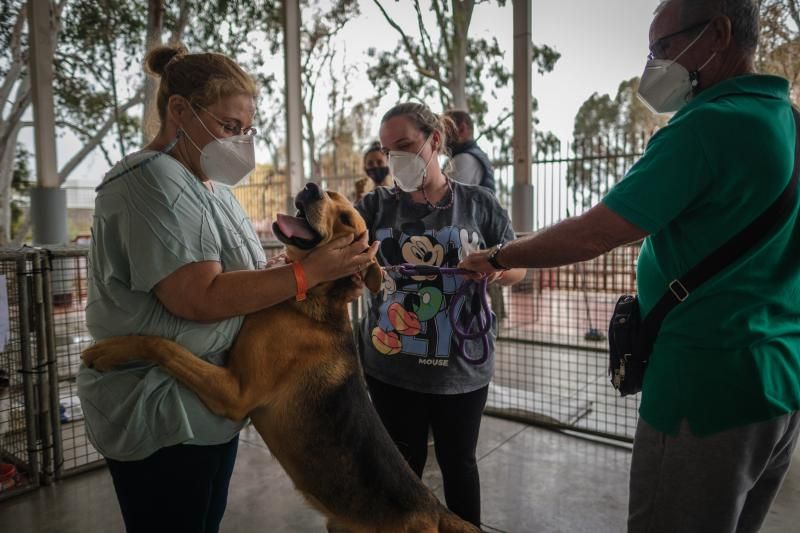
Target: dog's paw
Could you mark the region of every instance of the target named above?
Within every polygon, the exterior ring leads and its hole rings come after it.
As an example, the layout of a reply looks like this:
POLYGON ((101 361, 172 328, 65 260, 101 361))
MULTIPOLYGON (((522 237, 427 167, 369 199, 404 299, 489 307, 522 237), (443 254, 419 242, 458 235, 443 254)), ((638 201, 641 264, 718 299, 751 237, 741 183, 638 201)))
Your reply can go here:
POLYGON ((82 353, 81 358, 86 366, 100 372, 106 372, 113 369, 114 365, 111 357, 106 357, 105 353, 102 348, 94 346, 88 348, 82 353))
POLYGON ((119 337, 99 342, 83 351, 81 357, 86 366, 101 372, 105 372, 137 358, 132 354, 141 353, 136 348, 138 341, 133 337, 119 337))

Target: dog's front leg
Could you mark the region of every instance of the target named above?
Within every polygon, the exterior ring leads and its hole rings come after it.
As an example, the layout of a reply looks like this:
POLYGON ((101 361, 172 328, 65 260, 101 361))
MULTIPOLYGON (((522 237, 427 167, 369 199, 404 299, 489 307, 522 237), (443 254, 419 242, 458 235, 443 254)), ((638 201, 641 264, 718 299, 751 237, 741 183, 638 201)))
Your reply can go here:
POLYGON ((243 391, 239 380, 228 368, 216 366, 197 357, 177 343, 160 337, 140 336, 125 336, 104 340, 85 350, 82 355, 85 364, 102 372, 108 371, 121 364, 135 360, 146 360, 160 365, 168 372, 198 395, 205 405, 216 414, 238 421, 243 419, 255 405, 253 399, 243 391))
POLYGON ((100 341, 84 350, 81 357, 85 365, 101 372, 105 372, 123 364, 133 361, 147 361, 159 364, 159 345, 148 342, 149 337, 141 336, 124 336, 116 337, 100 341))

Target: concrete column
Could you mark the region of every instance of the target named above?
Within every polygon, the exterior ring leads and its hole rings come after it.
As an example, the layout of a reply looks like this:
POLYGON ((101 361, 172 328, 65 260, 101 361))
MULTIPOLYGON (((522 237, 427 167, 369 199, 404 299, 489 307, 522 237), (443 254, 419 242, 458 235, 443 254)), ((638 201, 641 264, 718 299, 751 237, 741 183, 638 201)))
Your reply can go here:
POLYGON ((63 244, 67 242, 66 193, 60 187, 57 168, 53 90, 53 29, 55 22, 53 16, 51 2, 42 0, 28 0, 27 8, 28 14, 30 49, 29 65, 31 78, 37 186, 32 192, 31 199, 34 244, 40 245, 55 244, 63 244))
POLYGON ((300 36, 301 14, 299 0, 283 0, 284 24, 285 95, 287 132, 286 138, 287 154, 287 172, 288 186, 287 213, 294 214, 294 197, 305 186, 302 145, 303 141, 302 132, 302 109, 300 36))
POLYGON ((514 50, 513 61, 514 99, 514 129, 513 146, 514 168, 514 185, 512 193, 512 221, 514 229, 518 233, 532 231, 534 226, 532 168, 532 58, 532 0, 513 0, 514 50))

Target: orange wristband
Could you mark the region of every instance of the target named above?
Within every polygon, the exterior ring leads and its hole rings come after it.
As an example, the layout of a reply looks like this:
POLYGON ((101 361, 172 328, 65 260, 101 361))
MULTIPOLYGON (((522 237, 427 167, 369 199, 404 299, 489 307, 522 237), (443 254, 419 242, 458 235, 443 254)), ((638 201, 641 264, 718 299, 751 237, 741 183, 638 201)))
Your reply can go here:
POLYGON ((296 301, 303 301, 306 299, 307 283, 305 276, 304 271, 299 261, 291 263, 293 272, 295 279, 297 291, 295 297, 296 301))

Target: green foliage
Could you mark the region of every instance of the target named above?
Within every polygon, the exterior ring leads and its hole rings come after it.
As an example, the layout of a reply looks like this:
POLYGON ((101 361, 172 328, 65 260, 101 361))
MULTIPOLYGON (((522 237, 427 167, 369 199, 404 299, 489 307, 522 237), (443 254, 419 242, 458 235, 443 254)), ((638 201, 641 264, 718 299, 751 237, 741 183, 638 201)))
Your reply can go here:
POLYGON ((612 185, 621 179, 628 162, 644 150, 646 142, 655 130, 667 123, 665 118, 651 113, 637 97, 639 77, 621 82, 615 97, 595 93, 584 102, 576 115, 573 133, 572 151, 575 159, 569 166, 566 179, 568 187, 572 188, 574 201, 584 207, 592 205, 598 201, 612 185))
MULTIPOLYGON (((569 166, 567 181, 576 202, 586 207, 598 201, 607 189, 623 177, 623 170, 633 159, 644 150, 646 141, 654 131, 665 124, 668 119, 651 113, 637 98, 638 77, 620 83, 616 98, 595 93, 582 105, 575 118, 572 151, 577 160, 569 166)), ((756 60, 756 71, 774 74, 787 78, 791 85, 791 96, 795 104, 800 104, 800 0, 759 0, 761 31, 756 60)))
MULTIPOLYGON (((124 101, 135 95, 141 83, 140 67, 147 16, 147 3, 130 0, 82 0, 67 3, 61 16, 61 29, 55 50, 54 65, 55 82, 54 87, 55 107, 60 124, 69 128, 86 143, 124 101)), ((124 152, 137 141, 139 124, 132 120, 118 120, 116 140, 120 150, 124 152)))
MULTIPOLYGON (((415 100, 430 104, 432 100, 438 100, 442 109, 450 109, 458 98, 457 91, 463 91, 467 109, 475 122, 476 130, 491 142, 498 142, 502 154, 507 155, 511 148, 509 109, 504 108, 497 123, 487 124, 488 101, 487 92, 493 98, 497 98, 497 90, 508 87, 513 75, 504 63, 505 53, 495 38, 474 38, 459 32, 458 17, 466 15, 454 12, 447 0, 430 0, 429 5, 437 20, 436 27, 430 29, 425 25, 419 0, 414 0, 414 6, 418 14, 416 37, 410 28, 402 28, 384 11, 384 16, 402 37, 393 51, 382 51, 372 48, 367 51, 372 62, 367 71, 367 75, 380 96, 385 95, 390 87, 395 87, 401 100, 415 100), (456 64, 465 60, 466 76, 462 87, 455 76, 456 64), (460 58, 461 50, 466 53, 460 58)), ((533 44, 533 63, 540 73, 551 72, 561 54, 549 46, 533 44)), ((497 1, 498 7, 505 7, 506 1, 497 1)), ((540 139, 546 144, 548 136, 544 135, 540 139)))
MULTIPOLYGON (((276 92, 274 73, 264 71, 265 58, 281 53, 283 42, 281 3, 273 0, 218 0, 214 1, 192 0, 188 2, 191 23, 187 26, 182 41, 192 50, 212 50, 224 53, 234 58, 252 75, 256 78, 264 94, 271 96, 276 92)), ((173 29, 179 17, 179 11, 173 2, 168 2, 164 25, 169 29, 173 29)))
POLYGON ((11 49, 12 41, 12 34, 19 10, 24 3, 19 0, 0 0, 0 48, 3 52, 0 52, 0 77, 4 77, 7 73, 10 62, 9 53, 11 49))
POLYGON ((25 209, 29 205, 28 198, 28 192, 31 186, 31 176, 30 161, 33 155, 22 144, 18 144, 15 156, 15 162, 13 170, 12 181, 11 218, 11 223, 12 231, 15 232, 21 225, 25 209))
POLYGON ((759 0, 761 24, 761 31, 756 59, 756 67, 758 71, 777 75, 788 79, 791 85, 791 96, 795 105, 800 105, 800 0, 759 0))

